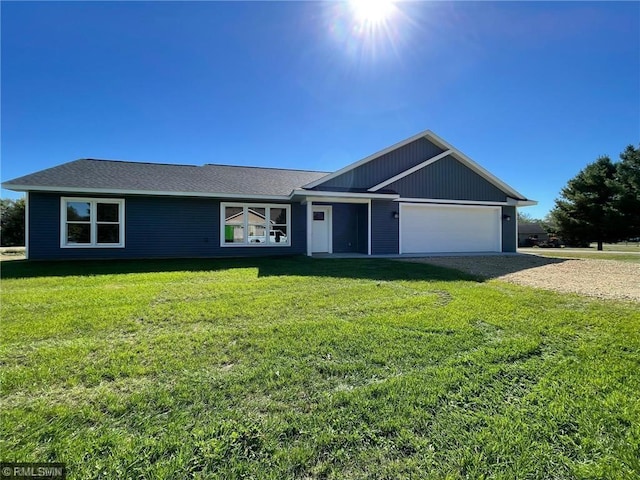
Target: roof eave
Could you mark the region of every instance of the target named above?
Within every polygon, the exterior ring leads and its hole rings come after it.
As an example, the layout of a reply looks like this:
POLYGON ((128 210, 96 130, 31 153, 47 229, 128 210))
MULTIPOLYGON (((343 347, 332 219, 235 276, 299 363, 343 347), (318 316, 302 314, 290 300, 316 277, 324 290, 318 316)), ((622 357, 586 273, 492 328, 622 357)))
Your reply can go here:
POLYGON ((519 206, 517 207, 526 206, 534 206, 538 204, 538 201, 533 200, 524 198, 512 198, 508 197, 507 200, 507 204, 511 206, 519 206))
POLYGON ((321 198, 325 197, 338 198, 349 198, 372 199, 370 200, 381 199, 391 200, 400 198, 400 194, 380 193, 375 193, 369 192, 365 193, 355 192, 320 191, 303 189, 296 189, 291 193, 291 198, 298 197, 317 197, 321 198))
POLYGON ((49 186, 42 186, 2 184, 2 188, 17 191, 28 192, 75 193, 79 194, 126 195, 165 196, 190 197, 223 198, 250 199, 279 200, 289 200, 291 195, 274 195, 254 194, 207 192, 156 191, 132 189, 85 188, 81 187, 49 186))

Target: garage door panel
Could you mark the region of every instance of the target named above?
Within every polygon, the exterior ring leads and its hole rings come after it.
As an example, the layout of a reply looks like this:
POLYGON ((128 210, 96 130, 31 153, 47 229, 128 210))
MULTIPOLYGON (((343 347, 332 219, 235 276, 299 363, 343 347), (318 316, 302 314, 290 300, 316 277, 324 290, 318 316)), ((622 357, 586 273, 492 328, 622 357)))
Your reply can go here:
POLYGON ((496 252, 501 250, 500 233, 500 207, 433 206, 429 205, 403 205, 401 209, 401 253, 460 252, 496 252))

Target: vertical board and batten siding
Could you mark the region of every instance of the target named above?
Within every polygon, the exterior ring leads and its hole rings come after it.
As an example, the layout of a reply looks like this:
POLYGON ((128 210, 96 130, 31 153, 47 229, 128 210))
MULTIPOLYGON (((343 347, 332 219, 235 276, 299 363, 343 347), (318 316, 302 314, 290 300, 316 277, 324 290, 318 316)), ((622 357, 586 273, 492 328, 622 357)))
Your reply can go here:
MULTIPOLYGON (((260 256, 301 254, 306 251, 306 209, 298 203, 291 204, 291 247, 220 247, 220 201, 215 199, 197 198, 128 196, 90 196, 94 198, 125 198, 125 248, 60 248, 60 197, 82 196, 31 192, 29 208, 29 259, 90 259, 219 257, 260 256)), ((246 203, 258 203, 253 200, 246 203)))
POLYGON ((404 146, 399 148, 346 172, 315 187, 314 190, 348 189, 367 189, 417 165, 426 160, 443 152, 443 150, 432 143, 425 138, 421 138, 404 146))
POLYGON ((385 201, 377 201, 373 200, 371 205, 372 239, 372 254, 376 255, 389 254, 399 254, 399 219, 394 218, 394 212, 399 212, 399 205, 397 202, 385 201))
POLYGON ((333 247, 332 249, 334 253, 367 253, 367 240, 368 236, 367 223, 368 214, 366 204, 329 203, 332 207, 332 237, 333 247))
POLYGON ((510 221, 502 220, 502 252, 517 252, 517 224, 516 217, 517 211, 515 206, 503 206, 501 212, 502 216, 507 215, 511 217, 510 221))
POLYGON ((506 193, 451 156, 448 156, 442 159, 390 184, 386 188, 398 192, 402 198, 425 198, 482 201, 506 201, 506 193))

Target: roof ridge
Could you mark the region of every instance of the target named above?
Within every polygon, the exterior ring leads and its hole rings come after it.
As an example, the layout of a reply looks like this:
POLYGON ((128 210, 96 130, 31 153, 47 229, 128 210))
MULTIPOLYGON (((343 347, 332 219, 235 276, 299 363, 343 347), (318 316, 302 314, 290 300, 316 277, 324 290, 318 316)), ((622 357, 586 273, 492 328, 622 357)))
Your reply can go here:
POLYGON ((142 161, 123 160, 113 159, 109 159, 87 158, 81 158, 74 161, 86 161, 107 162, 120 163, 139 164, 143 164, 157 166, 169 166, 192 167, 201 167, 201 165, 186 164, 170 163, 165 163, 142 161))
POLYGON ((317 170, 310 170, 287 168, 279 167, 253 166, 236 165, 226 164, 207 163, 202 166, 217 166, 237 168, 248 168, 255 169, 272 170, 293 171, 315 173, 329 173, 329 172, 317 170))
POLYGON ((278 167, 253 166, 211 163, 206 163, 202 165, 154 162, 111 159, 87 158, 81 158, 74 161, 89 161, 102 162, 123 163, 140 165, 165 166, 191 167, 200 168, 210 166, 216 166, 236 168, 245 168, 269 170, 291 171, 300 172, 317 173, 326 174, 331 172, 316 170, 297 169, 278 167))

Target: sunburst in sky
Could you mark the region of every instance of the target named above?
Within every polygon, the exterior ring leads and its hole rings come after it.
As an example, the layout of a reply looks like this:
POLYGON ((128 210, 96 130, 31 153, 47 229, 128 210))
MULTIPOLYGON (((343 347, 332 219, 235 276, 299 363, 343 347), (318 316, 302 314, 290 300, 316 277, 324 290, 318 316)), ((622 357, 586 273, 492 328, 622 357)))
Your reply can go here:
POLYGON ((399 46, 402 40, 403 31, 405 35, 407 30, 400 27, 406 26, 407 20, 398 3, 392 0, 352 0, 348 2, 332 2, 328 5, 330 10, 329 21, 331 35, 342 51, 356 61, 373 60, 379 60, 392 54, 397 58, 399 46))
POLYGON ((394 0, 353 0, 348 3, 355 20, 362 25, 372 28, 377 27, 391 20, 393 16, 397 13, 397 7, 394 0))

